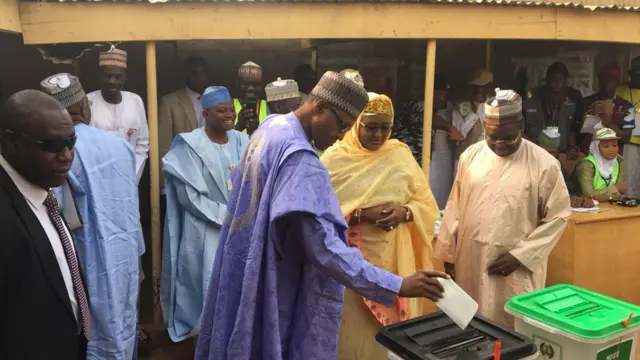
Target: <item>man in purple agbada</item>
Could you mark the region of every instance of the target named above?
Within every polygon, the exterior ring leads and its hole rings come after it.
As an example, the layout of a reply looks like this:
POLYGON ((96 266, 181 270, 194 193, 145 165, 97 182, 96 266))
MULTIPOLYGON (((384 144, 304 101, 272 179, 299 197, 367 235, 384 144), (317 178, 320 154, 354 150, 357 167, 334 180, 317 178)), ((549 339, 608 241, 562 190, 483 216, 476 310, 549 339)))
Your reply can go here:
POLYGON ((333 360, 337 359, 337 341, 342 310, 343 286, 347 286, 362 296, 391 306, 398 297, 427 297, 435 301, 441 297, 444 290, 435 277, 448 277, 440 272, 419 271, 404 279, 375 267, 364 260, 358 250, 347 247, 345 238, 347 227, 325 168, 316 155, 311 142, 320 150, 325 150, 347 132, 369 101, 366 91, 350 80, 334 72, 326 72, 307 100, 296 112, 268 117, 252 136, 245 154, 232 175, 232 189, 215 259, 196 352, 195 360, 292 360, 296 359, 333 360))

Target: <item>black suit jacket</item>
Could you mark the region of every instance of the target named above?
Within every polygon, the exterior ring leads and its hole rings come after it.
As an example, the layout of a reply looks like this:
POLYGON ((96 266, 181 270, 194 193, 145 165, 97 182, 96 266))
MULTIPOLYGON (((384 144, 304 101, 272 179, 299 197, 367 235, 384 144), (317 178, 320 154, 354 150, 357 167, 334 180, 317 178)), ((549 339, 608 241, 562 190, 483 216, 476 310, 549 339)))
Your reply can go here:
POLYGON ((87 339, 82 335, 79 325, 74 316, 69 298, 62 275, 50 242, 41 224, 16 186, 4 169, 0 166, 0 360, 65 360, 86 359, 87 339))

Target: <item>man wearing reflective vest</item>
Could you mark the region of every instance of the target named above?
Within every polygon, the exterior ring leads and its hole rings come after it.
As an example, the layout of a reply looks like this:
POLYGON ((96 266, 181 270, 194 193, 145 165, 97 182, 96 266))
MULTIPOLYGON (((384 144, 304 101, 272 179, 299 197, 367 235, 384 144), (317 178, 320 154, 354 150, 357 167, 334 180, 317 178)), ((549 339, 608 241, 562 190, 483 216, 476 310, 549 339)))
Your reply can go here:
POLYGON ((626 196, 635 199, 640 198, 640 127, 637 126, 640 121, 640 56, 632 58, 629 74, 630 82, 626 84, 618 86, 615 96, 620 97, 630 103, 630 108, 633 115, 633 128, 629 142, 624 145, 624 158, 627 181, 627 191, 626 196))
POLYGON ((238 68, 237 87, 237 93, 238 97, 234 99, 234 107, 237 115, 235 129, 246 133, 250 136, 266 118, 268 115, 268 108, 265 100, 260 99, 262 92, 262 71, 259 65, 253 62, 249 61, 238 68))

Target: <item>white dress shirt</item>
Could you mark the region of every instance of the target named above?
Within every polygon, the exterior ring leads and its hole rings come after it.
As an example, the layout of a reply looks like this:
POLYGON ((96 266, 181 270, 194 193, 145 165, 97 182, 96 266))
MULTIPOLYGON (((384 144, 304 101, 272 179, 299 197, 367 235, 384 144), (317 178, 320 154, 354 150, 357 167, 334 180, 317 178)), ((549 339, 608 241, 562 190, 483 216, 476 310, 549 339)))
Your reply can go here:
POLYGON ((110 104, 104 99, 100 90, 86 94, 91 103, 92 116, 91 117, 91 125, 122 138, 134 148, 136 156, 136 167, 137 181, 139 182, 141 176, 148 156, 149 148, 149 133, 147 119, 144 105, 141 98, 136 94, 122 90, 122 101, 118 104, 110 104))
POLYGON ((186 91, 192 103, 195 113, 198 125, 198 127, 202 127, 206 124, 205 123, 202 106, 200 102, 200 98, 201 94, 198 93, 187 87, 186 86, 186 91))
MULTIPOLYGON (((23 196, 43 228, 48 238, 60 269, 76 320, 79 321, 79 310, 72 279, 71 272, 68 265, 60 237, 56 229, 47 212, 47 209, 44 203, 48 195, 47 191, 29 182, 20 174, 0 155, 0 166, 2 166, 23 196)), ((73 239, 65 225, 65 231, 69 240, 73 239)), ((75 256, 75 247, 72 240, 71 245, 75 256)))

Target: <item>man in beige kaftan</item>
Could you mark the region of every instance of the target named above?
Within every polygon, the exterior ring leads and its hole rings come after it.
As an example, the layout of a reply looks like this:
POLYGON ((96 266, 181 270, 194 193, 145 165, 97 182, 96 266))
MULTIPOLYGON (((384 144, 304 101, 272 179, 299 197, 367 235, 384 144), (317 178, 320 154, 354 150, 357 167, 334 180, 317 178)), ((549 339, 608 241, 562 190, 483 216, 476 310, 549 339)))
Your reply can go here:
POLYGON ((571 212, 569 196, 558 161, 542 148, 522 138, 523 127, 521 98, 512 90, 498 91, 496 97, 488 100, 485 105, 485 141, 477 143, 464 152, 459 161, 457 175, 445 211, 434 253, 435 257, 444 260, 446 269, 459 285, 479 303, 479 313, 492 321, 513 328, 513 318, 504 311, 504 304, 514 295, 539 289, 545 286, 548 256, 563 232, 571 212))

